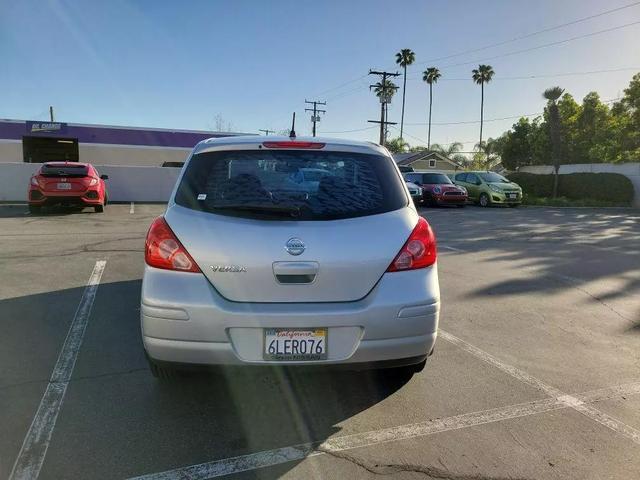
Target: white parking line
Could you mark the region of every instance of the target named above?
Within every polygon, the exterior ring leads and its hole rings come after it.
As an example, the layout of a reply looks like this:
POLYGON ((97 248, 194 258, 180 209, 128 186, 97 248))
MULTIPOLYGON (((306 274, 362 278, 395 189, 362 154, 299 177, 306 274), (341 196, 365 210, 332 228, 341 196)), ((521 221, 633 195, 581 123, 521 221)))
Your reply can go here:
MULTIPOLYGON (((566 401, 556 398, 547 398, 525 403, 459 415, 450 417, 333 438, 322 442, 301 444, 198 464, 167 471, 134 477, 128 480, 203 480, 273 466, 329 453, 398 441, 481 425, 563 409, 571 407, 566 401)), ((579 394, 574 397, 584 399, 593 398, 598 401, 640 393, 640 382, 617 386, 579 394)))
POLYGON ((457 252, 465 252, 465 250, 454 247, 442 245, 438 245, 439 248, 445 249, 457 252))
POLYGON ((129 213, 131 214, 134 214, 134 202, 131 202, 130 205, 130 209, 129 213))
POLYGON ((86 286, 68 331, 66 338, 35 416, 27 433, 15 462, 9 480, 37 479, 41 469, 56 422, 78 355, 101 277, 107 261, 101 260, 96 262, 89 280, 86 286))
POLYGON ((589 418, 630 439, 640 445, 640 431, 631 426, 600 411, 592 407, 585 404, 583 400, 564 393, 552 386, 546 384, 540 380, 512 366, 502 362, 488 353, 443 330, 439 330, 439 336, 486 362, 498 368, 506 373, 523 382, 533 386, 541 390, 550 396, 558 400, 589 418))

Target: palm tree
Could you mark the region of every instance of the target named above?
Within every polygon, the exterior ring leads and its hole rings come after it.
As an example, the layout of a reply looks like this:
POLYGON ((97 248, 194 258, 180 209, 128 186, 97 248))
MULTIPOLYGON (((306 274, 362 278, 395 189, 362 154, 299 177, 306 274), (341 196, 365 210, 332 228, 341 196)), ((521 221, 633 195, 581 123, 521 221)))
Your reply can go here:
POLYGON ((387 117, 387 106, 390 102, 393 96, 398 88, 391 80, 385 78, 384 83, 382 81, 378 81, 373 87, 374 92, 376 96, 380 98, 383 103, 384 113, 384 118, 381 120, 386 123, 384 123, 384 133, 383 144, 386 139, 387 133, 386 125, 387 117))
POLYGON ((491 66, 482 64, 477 67, 478 69, 472 69, 472 78, 475 83, 481 85, 481 109, 480 132, 480 138, 479 145, 482 145, 483 119, 484 91, 484 84, 490 82, 495 72, 491 66))
POLYGON ((403 128, 405 105, 406 83, 407 66, 413 64, 415 60, 415 53, 410 49, 403 49, 396 54, 396 63, 404 69, 403 87, 402 104, 401 122, 400 133, 400 138, 403 139, 403 128))
POLYGON ((559 174, 561 140, 560 135, 561 125, 559 111, 557 101, 562 95, 565 90, 557 86, 546 89, 543 93, 543 97, 547 100, 547 105, 549 116, 549 132, 555 173, 554 178, 553 193, 553 197, 557 198, 559 174))
POLYGON ((455 142, 448 144, 446 148, 445 148, 439 144, 435 143, 431 145, 430 150, 437 152, 451 159, 460 164, 465 164, 468 160, 466 156, 460 153, 463 147, 463 144, 459 142, 455 142))
POLYGON ((431 125, 432 103, 432 85, 437 82, 441 75, 439 71, 436 67, 429 67, 423 73, 423 81, 429 84, 429 109, 428 132, 428 142, 427 149, 431 148, 430 147, 431 125))

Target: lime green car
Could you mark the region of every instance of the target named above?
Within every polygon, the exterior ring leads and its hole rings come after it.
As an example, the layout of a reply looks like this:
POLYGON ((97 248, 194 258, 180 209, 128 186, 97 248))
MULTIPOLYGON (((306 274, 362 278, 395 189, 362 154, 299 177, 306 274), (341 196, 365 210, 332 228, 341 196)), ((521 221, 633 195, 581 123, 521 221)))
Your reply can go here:
POLYGON ((454 179, 454 183, 465 188, 468 192, 468 196, 469 200, 475 202, 484 207, 494 204, 504 204, 514 208, 522 202, 522 188, 517 184, 510 181, 506 178, 494 172, 486 171, 473 171, 471 172, 463 172, 455 174, 454 179))

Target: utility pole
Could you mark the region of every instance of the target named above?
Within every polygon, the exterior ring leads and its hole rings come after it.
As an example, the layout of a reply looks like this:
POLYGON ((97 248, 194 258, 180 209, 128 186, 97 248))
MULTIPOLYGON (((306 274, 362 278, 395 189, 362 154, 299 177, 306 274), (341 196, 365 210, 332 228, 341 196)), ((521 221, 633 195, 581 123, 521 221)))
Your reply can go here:
MULTIPOLYGON (((380 136, 379 143, 381 146, 385 146, 387 127, 389 125, 394 125, 398 122, 387 122, 387 104, 390 103, 391 98, 391 94, 385 91, 387 83, 387 77, 395 77, 400 76, 400 73, 396 72, 377 71, 369 69, 369 75, 379 75, 382 77, 381 84, 383 86, 382 93, 380 97, 381 110, 380 117, 380 121, 369 120, 370 123, 380 123, 380 136)), ((370 89, 376 87, 376 85, 370 85, 370 89)))
POLYGON ((265 129, 259 129, 260 132, 264 132, 267 137, 270 133, 275 133, 275 130, 265 129))
POLYGON ((316 137, 316 123, 320 121, 319 113, 326 113, 326 110, 317 109, 317 105, 326 105, 326 102, 316 101, 307 101, 305 98, 305 104, 312 104, 314 109, 305 108, 305 111, 309 111, 312 112, 312 119, 311 117, 313 128, 312 126, 313 137, 316 137))
POLYGON ((54 120, 54 115, 53 106, 50 106, 49 109, 50 116, 50 120, 52 123, 56 120, 54 120))

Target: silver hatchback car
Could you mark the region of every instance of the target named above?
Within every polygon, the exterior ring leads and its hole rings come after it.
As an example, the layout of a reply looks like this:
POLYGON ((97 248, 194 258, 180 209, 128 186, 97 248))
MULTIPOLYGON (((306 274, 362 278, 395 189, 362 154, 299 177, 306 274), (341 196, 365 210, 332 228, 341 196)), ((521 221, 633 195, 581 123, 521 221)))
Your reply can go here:
POLYGON ((388 151, 374 144, 331 139, 246 136, 207 140, 197 144, 182 170, 164 215, 153 221, 146 238, 144 274, 141 299, 141 321, 144 346, 153 375, 165 379, 178 367, 192 365, 344 365, 353 369, 394 367, 407 374, 422 370, 435 345, 440 307, 435 237, 427 221, 418 215, 403 179, 388 151), (290 178, 305 168, 323 171, 317 182, 309 182, 305 189, 291 186, 290 178))

